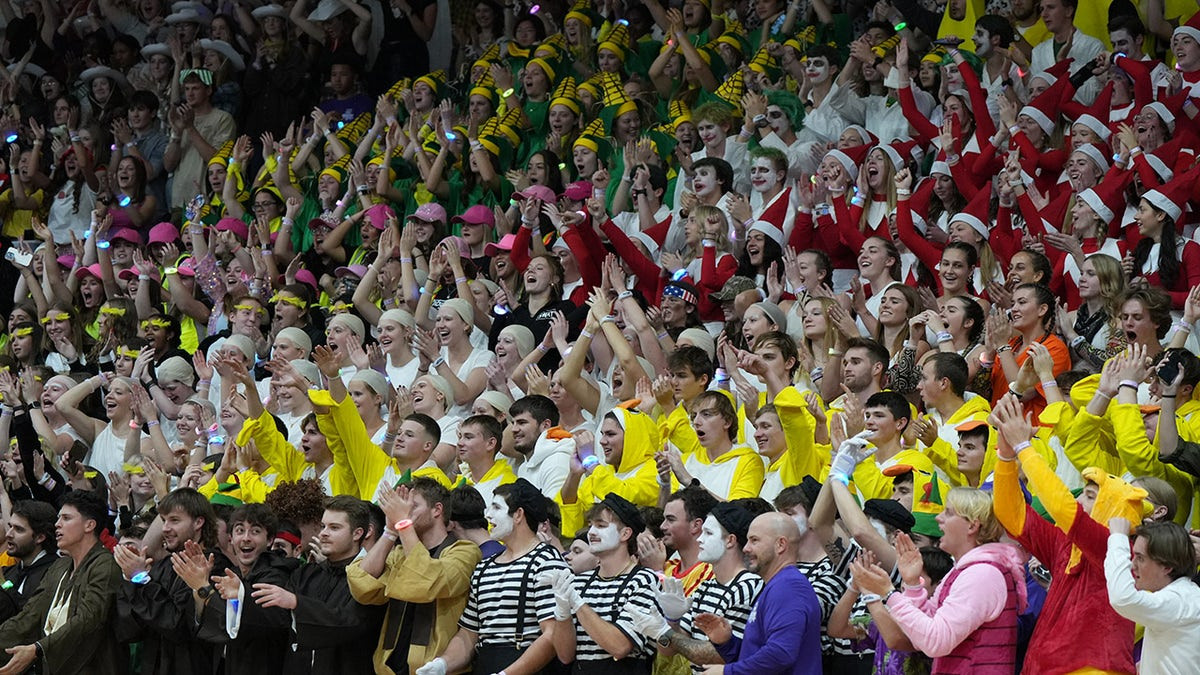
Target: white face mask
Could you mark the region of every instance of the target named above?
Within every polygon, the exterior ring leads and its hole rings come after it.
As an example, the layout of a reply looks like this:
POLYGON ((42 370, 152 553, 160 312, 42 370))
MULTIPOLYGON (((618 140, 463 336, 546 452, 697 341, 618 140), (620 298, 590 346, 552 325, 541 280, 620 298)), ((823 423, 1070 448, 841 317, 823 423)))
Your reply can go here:
POLYGON ((501 540, 511 535, 513 528, 513 519, 509 512, 508 506, 504 497, 498 496, 494 496, 490 504, 485 513, 485 516, 491 526, 491 535, 494 539, 501 540))
POLYGON ((799 529, 801 537, 805 536, 809 530, 808 516, 803 512, 797 512, 792 517, 799 529))
POLYGON ((615 549, 620 543, 620 537, 618 529, 615 524, 610 523, 602 527, 592 525, 589 530, 589 543, 592 554, 600 554, 615 549))
POLYGON ((713 564, 720 560, 725 551, 724 538, 725 533, 722 527, 713 515, 709 515, 704 522, 701 533, 697 540, 699 545, 698 559, 703 562, 713 564))

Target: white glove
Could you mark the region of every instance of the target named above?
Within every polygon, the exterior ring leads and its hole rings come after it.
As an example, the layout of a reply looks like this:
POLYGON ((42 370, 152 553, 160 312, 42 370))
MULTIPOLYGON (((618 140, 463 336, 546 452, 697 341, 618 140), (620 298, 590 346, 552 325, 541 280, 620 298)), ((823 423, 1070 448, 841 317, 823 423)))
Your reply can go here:
POLYGON ((848 478, 852 475, 857 465, 876 451, 874 447, 868 448, 869 439, 873 432, 864 431, 842 442, 830 466, 830 475, 836 475, 848 478))
POLYGON ((569 570, 559 569, 540 573, 536 579, 538 587, 550 587, 555 595, 555 619, 562 621, 570 620, 584 603, 574 587, 574 576, 569 570))
POLYGON ((631 605, 626 607, 625 611, 629 616, 636 631, 652 640, 656 640, 661 636, 670 631, 670 625, 660 613, 654 610, 644 610, 631 605))
POLYGON ((437 657, 419 668, 415 671, 415 675, 446 675, 447 669, 445 660, 441 657, 437 657))
POLYGON ((683 582, 668 575, 664 575, 661 581, 661 589, 657 594, 658 605, 662 610, 664 617, 673 622, 678 620, 684 616, 690 608, 691 600, 684 595, 683 582))

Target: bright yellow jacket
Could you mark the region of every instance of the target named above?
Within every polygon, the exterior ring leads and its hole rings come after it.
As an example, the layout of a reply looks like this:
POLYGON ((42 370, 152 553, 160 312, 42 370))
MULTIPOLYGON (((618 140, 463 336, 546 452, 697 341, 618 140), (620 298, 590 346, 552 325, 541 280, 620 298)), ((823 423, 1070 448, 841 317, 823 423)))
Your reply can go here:
POLYGON ((765 476, 765 465, 761 456, 752 448, 746 445, 734 445, 731 449, 715 459, 710 459, 707 450, 702 447, 697 451, 683 458, 685 467, 694 478, 698 479, 705 488, 723 500, 731 500, 759 495, 765 476))
POLYGON ((1063 445, 1065 455, 1079 471, 1092 466, 1097 467, 1110 474, 1119 475, 1124 472, 1124 465, 1117 453, 1115 437, 1111 421, 1106 417, 1096 417, 1081 407, 1076 413, 1066 440, 1063 445))
MULTIPOLYGON (((315 474, 315 465, 305 459, 303 452, 297 449, 280 433, 271 414, 265 410, 258 418, 246 420, 236 440, 240 446, 253 439, 260 454, 279 475, 279 481, 296 481, 301 479, 305 471, 311 469, 315 474)), ((357 488, 344 463, 340 465, 336 463, 330 470, 330 484, 333 495, 358 495, 357 488)))
POLYGON ((1147 437, 1142 412, 1137 404, 1112 402, 1108 410, 1115 432, 1119 457, 1128 473, 1135 477, 1151 476, 1165 480, 1174 488, 1178 498, 1177 509, 1174 520, 1183 526, 1187 523, 1194 492, 1194 477, 1160 460, 1156 434, 1155 442, 1151 443, 1147 437))
POLYGON ((783 389, 773 401, 786 439, 787 449, 766 471, 766 481, 771 481, 773 475, 778 475, 784 487, 798 485, 806 475, 822 481, 828 472, 831 459, 830 446, 826 444, 815 444, 814 439, 815 419, 809 411, 802 393, 792 385, 783 389))
MULTIPOLYGON (((341 462, 344 470, 351 475, 359 492, 359 498, 370 501, 374 499, 381 482, 391 474, 398 478, 401 472, 395 459, 371 441, 364 424, 351 398, 346 395, 341 402, 334 401, 328 390, 313 390, 308 393, 314 405, 329 408, 332 422, 328 430, 322 428, 332 451, 335 441, 341 445, 339 452, 334 454, 335 467, 341 462)), ((427 464, 412 471, 412 476, 432 478, 446 487, 451 488, 451 481, 439 467, 427 464)))
MULTIPOLYGON (((252 469, 248 469, 235 473, 233 479, 238 485, 237 489, 228 493, 233 497, 239 499, 246 504, 264 502, 267 494, 273 490, 279 475, 272 469, 262 474, 252 469)), ((210 500, 218 491, 219 486, 214 476, 206 483, 197 489, 206 499, 210 500)))
POLYGON ((659 486, 654 453, 660 446, 657 423, 647 415, 634 408, 617 407, 612 410, 624 432, 624 442, 618 467, 605 463, 596 466, 591 473, 581 480, 573 502, 565 504, 561 492, 554 498, 560 507, 563 535, 570 537, 583 527, 587 510, 612 492, 639 506, 654 506, 657 502, 659 486))
MULTIPOLYGON (((952 486, 968 486, 968 480, 957 468, 958 432, 955 427, 967 421, 986 421, 991 412, 991 408, 987 399, 981 395, 968 398, 947 420, 937 420, 939 424, 938 438, 928 447, 918 441, 920 447, 948 480, 952 486)), ((985 480, 994 470, 996 462, 996 449, 997 430, 990 429, 983 463, 980 473, 981 481, 985 480)))
POLYGON ((885 469, 900 465, 907 465, 913 467, 914 483, 913 488, 914 504, 925 494, 931 480, 935 475, 932 461, 923 453, 916 449, 903 449, 881 465, 873 455, 862 462, 856 468, 852 477, 853 483, 863 501, 874 498, 885 499, 893 498, 894 479, 881 473, 885 469))
POLYGON ((485 504, 490 501, 490 497, 498 487, 515 482, 516 475, 507 459, 498 457, 484 475, 477 480, 472 477, 466 479, 466 483, 477 488, 484 498, 485 504))

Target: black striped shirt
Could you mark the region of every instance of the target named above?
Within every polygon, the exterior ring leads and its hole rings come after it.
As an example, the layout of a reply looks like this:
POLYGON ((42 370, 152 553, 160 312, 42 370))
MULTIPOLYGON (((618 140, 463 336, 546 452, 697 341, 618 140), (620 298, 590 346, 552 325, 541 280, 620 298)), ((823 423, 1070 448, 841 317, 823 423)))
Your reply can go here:
POLYGON ((459 621, 459 627, 477 633, 480 646, 514 646, 519 649, 525 648, 541 635, 539 622, 554 619, 555 600, 552 587, 536 585, 539 573, 556 569, 568 569, 559 552, 548 544, 541 543, 529 552, 509 562, 499 562, 495 555, 480 562, 473 571, 466 605, 459 621))
MULTIPOLYGON (((637 565, 633 570, 626 574, 609 579, 602 578, 596 570, 575 576, 575 587, 585 603, 603 619, 618 628, 634 646, 628 658, 651 659, 655 653, 645 637, 634 628, 630 615, 624 609, 631 606, 647 611, 661 611, 657 606, 656 593, 659 583, 656 573, 637 565)), ((598 645, 576 619, 576 659, 582 661, 592 661, 612 659, 611 655, 598 645)))
MULTIPOLYGON (((694 617, 707 612, 726 618, 730 623, 733 636, 740 639, 743 635, 746 624, 762 586, 761 576, 742 569, 728 585, 721 584, 714 577, 703 581, 691 595, 691 608, 680 621, 678 626, 681 631, 698 640, 707 641, 707 636, 700 630, 694 626, 694 617)), ((697 673, 703 670, 703 666, 693 665, 692 670, 697 673)))
POLYGON ((832 611, 840 600, 848 585, 847 580, 837 575, 830 559, 826 557, 816 562, 798 562, 797 567, 809 581, 818 599, 821 608, 822 626, 821 638, 822 652, 827 655, 838 654, 854 654, 851 640, 829 637, 825 629, 832 611))

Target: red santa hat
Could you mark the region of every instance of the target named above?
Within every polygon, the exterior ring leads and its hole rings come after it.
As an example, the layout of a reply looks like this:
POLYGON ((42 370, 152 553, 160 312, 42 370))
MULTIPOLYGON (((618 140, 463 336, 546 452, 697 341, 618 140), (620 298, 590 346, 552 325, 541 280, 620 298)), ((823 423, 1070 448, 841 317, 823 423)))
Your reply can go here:
POLYGON ((1197 191, 1197 180, 1200 175, 1200 164, 1184 173, 1177 176, 1169 182, 1157 188, 1144 193, 1142 197, 1154 207, 1168 214, 1175 222, 1179 222, 1187 202, 1197 191))
POLYGON ((1184 25, 1178 27, 1173 31, 1173 35, 1185 35, 1200 43, 1200 11, 1191 17, 1184 25))
POLYGON ((989 210, 991 193, 990 189, 982 189, 975 195, 962 211, 950 217, 949 223, 960 221, 966 223, 986 240, 990 237, 990 223, 989 210))
POLYGON ((1124 171, 1100 181, 1094 188, 1088 188, 1079 194, 1079 198, 1089 206, 1105 224, 1111 224, 1116 217, 1125 211, 1126 201, 1124 192, 1132 178, 1132 172, 1124 171))
POLYGON ((910 139, 908 140, 896 140, 889 144, 884 144, 877 146, 888 158, 891 162, 895 171, 898 171, 903 168, 908 160, 914 158, 914 151, 917 147, 917 142, 910 139))
POLYGON ((826 155, 836 159, 853 179, 857 179, 860 165, 861 166, 872 146, 870 145, 863 145, 842 149, 832 149, 826 155))
POLYGON ((1100 92, 1091 106, 1083 105, 1072 99, 1061 101, 1061 108, 1066 116, 1074 120, 1073 124, 1082 125, 1092 130, 1103 140, 1107 141, 1113 132, 1105 121, 1109 118, 1111 106, 1111 100, 1114 89, 1114 83, 1109 81, 1100 92))
POLYGON ((1064 77, 1053 82, 1049 88, 1033 99, 1019 111, 1019 115, 1025 115, 1033 119, 1046 134, 1052 133, 1056 125, 1059 113, 1058 111, 1065 88, 1070 81, 1064 77))
POLYGON ((1079 146, 1073 152, 1079 152, 1085 155, 1095 163, 1102 174, 1110 169, 1110 162, 1109 158, 1111 151, 1106 144, 1087 143, 1079 146))

